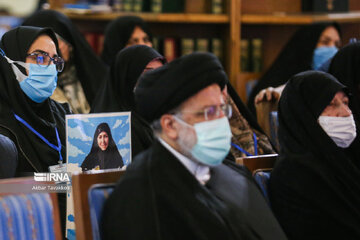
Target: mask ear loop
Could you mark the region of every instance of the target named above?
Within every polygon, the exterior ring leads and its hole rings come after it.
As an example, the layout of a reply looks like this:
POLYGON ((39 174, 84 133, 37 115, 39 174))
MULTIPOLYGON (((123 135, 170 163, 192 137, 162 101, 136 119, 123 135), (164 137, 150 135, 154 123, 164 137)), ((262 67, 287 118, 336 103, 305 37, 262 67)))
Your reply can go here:
POLYGON ((23 81, 23 80, 28 77, 23 73, 20 70, 16 64, 17 64, 23 67, 27 70, 29 71, 29 64, 21 61, 14 61, 8 58, 3 50, 3 49, 0 48, 0 53, 7 61, 10 64, 19 83, 23 81))

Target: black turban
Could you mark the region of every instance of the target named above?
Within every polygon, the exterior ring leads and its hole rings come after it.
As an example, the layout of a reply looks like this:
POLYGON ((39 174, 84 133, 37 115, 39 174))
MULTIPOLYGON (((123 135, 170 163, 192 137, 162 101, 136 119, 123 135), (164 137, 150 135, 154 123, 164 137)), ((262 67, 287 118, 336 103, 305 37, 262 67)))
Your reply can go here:
POLYGON ((208 53, 194 53, 180 57, 170 63, 152 71, 147 72, 140 77, 138 86, 136 88, 135 95, 138 111, 149 123, 159 118, 164 114, 177 107, 186 100, 201 90, 214 83, 219 85, 222 90, 228 81, 228 79, 221 64, 215 55, 208 53))

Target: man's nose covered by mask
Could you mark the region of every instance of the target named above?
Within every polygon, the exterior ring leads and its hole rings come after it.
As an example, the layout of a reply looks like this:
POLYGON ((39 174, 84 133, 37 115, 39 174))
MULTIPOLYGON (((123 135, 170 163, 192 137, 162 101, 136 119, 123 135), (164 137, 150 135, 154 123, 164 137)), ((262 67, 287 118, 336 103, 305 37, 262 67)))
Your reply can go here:
POLYGON ((26 63, 19 61, 14 61, 3 55, 3 56, 8 62, 12 67, 12 68, 17 80, 19 81, 20 87, 27 96, 36 103, 40 103, 44 101, 52 95, 56 88, 57 84, 57 75, 58 73, 54 64, 47 66, 41 66, 37 64, 26 63), (28 72, 28 76, 19 70, 19 65, 26 69, 28 72))
POLYGON ((189 128, 193 128, 196 134, 196 138, 197 140, 194 146, 191 147, 191 149, 187 149, 194 158, 205 165, 213 166, 220 165, 229 152, 231 145, 231 139, 232 135, 228 119, 225 117, 209 121, 206 121, 194 124, 194 126, 188 124, 178 117, 175 116, 175 119, 181 124, 189 128))

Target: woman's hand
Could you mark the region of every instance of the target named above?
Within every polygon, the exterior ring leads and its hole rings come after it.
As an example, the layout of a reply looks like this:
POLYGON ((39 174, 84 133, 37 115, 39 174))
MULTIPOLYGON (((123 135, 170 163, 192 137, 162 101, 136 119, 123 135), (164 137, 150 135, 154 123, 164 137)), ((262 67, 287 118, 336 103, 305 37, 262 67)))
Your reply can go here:
POLYGON ((259 103, 263 101, 275 101, 279 100, 280 97, 283 90, 285 86, 285 84, 276 88, 270 87, 267 88, 262 90, 256 95, 255 100, 255 104, 259 103))

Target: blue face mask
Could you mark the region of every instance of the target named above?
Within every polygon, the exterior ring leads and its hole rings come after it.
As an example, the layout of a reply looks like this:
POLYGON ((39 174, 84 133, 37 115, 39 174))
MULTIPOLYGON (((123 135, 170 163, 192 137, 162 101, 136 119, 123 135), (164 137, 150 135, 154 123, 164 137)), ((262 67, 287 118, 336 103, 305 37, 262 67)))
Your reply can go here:
POLYGON ((318 70, 326 61, 330 59, 337 53, 338 49, 338 48, 334 46, 332 47, 319 47, 314 50, 313 57, 313 61, 312 66, 314 70, 318 70))
POLYGON ((57 72, 56 68, 54 64, 52 64, 46 67, 40 66, 36 64, 30 64, 29 72, 29 76, 20 82, 20 86, 24 93, 32 100, 37 103, 41 103, 51 96, 56 88, 57 84, 57 72))
POLYGON ((197 160, 205 165, 214 166, 221 164, 224 159, 227 155, 230 149, 231 145, 231 139, 232 135, 228 119, 225 117, 214 120, 197 123, 192 126, 180 119, 176 117, 182 123, 189 127, 193 128, 196 133, 197 141, 190 151, 191 155, 197 160))
POLYGON ((52 95, 56 88, 57 84, 57 75, 58 73, 54 64, 47 66, 41 66, 37 64, 26 63, 19 61, 14 61, 3 55, 7 61, 11 64, 12 68, 17 80, 19 81, 20 87, 27 96, 36 103, 40 103, 44 101, 52 95), (29 74, 28 76, 24 75, 19 69, 17 65, 21 66, 28 70, 29 74))

